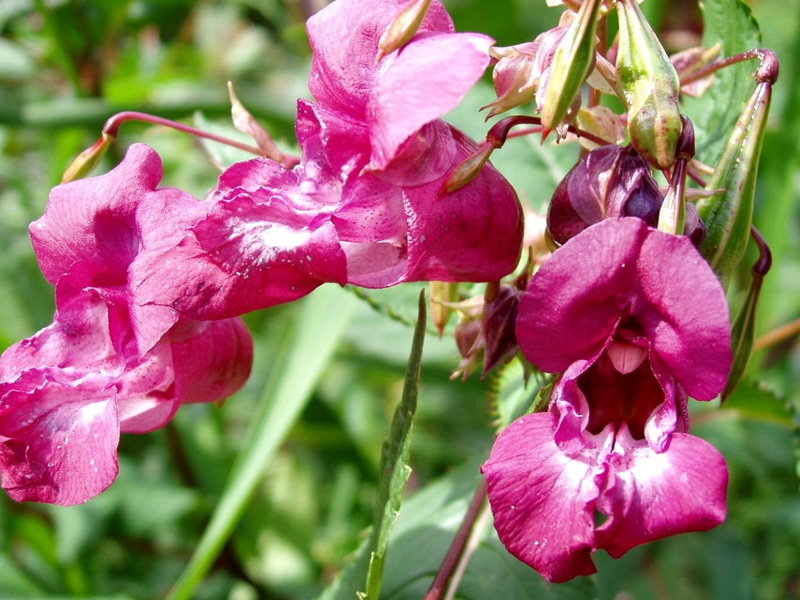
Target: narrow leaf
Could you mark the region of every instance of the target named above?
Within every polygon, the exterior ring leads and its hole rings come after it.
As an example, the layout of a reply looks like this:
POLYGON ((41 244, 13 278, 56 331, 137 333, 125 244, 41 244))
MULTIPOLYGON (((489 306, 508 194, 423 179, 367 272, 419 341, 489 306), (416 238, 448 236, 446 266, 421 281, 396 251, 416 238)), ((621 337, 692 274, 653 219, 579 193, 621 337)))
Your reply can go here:
POLYGON ((265 391, 248 434, 217 506, 188 566, 168 595, 168 600, 188 600, 214 562, 239 521, 264 471, 266 465, 279 447, 305 406, 331 357, 357 303, 351 296, 335 286, 324 286, 305 299, 295 334, 276 355, 283 364, 275 371, 277 375, 265 391))
POLYGON ((399 516, 405 486, 411 471, 409 465, 410 447, 414 414, 416 410, 421 370, 422 354, 427 321, 425 292, 421 291, 419 298, 418 318, 409 358, 402 398, 394 414, 389 439, 384 443, 380 466, 381 478, 376 499, 374 525, 370 539, 371 557, 366 580, 366 592, 358 594, 365 600, 379 600, 384 565, 389 544, 390 534, 399 516))

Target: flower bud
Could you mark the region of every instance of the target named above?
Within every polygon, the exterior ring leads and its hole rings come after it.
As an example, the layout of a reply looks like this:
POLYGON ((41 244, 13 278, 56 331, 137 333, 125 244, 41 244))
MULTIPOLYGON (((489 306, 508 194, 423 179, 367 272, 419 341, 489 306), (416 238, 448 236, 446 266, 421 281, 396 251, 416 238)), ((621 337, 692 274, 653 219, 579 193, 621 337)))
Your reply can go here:
POLYGON ((657 225, 659 212, 663 200, 656 181, 652 176, 647 162, 630 146, 607 145, 594 150, 581 159, 558 185, 551 200, 548 213, 548 230, 555 243, 562 244, 589 226, 606 218, 625 216, 636 216, 651 226, 657 225))
POLYGON ((682 129, 676 148, 676 162, 671 176, 672 181, 663 202, 659 215, 658 228, 663 231, 677 235, 684 233, 686 222, 686 203, 685 194, 688 163, 695 156, 695 137, 693 125, 690 119, 682 114, 682 129))
POLYGON ((397 14, 382 35, 378 43, 379 52, 376 58, 376 65, 385 56, 405 45, 414 37, 422 24, 432 0, 413 0, 397 14))
POLYGON ((485 340, 485 359, 483 371, 484 376, 503 361, 508 362, 518 353, 519 349, 515 331, 518 309, 523 292, 512 285, 502 285, 496 297, 485 305, 482 320, 483 335, 485 340))
POLYGON ((537 36, 534 41, 506 48, 494 48, 493 54, 499 58, 493 70, 493 80, 498 100, 480 109, 492 108, 486 119, 533 100, 549 78, 555 51, 569 28, 565 25, 560 25, 537 36))
POLYGON ((752 281, 744 302, 732 325, 731 337, 734 354, 734 359, 727 383, 721 397, 723 402, 735 389, 745 372, 752 352, 756 330, 756 320, 761 290, 763 285, 763 279, 771 267, 771 253, 765 241, 757 230, 753 229, 752 234, 759 248, 760 256, 752 270, 752 281))
POLYGON ((496 147, 492 142, 487 141, 482 143, 477 151, 468 157, 454 168, 447 176, 440 187, 439 195, 443 195, 457 190, 471 182, 480 172, 483 167, 489 159, 496 147))
POLYGON ((509 48, 493 69, 493 81, 498 100, 486 106, 481 107, 481 110, 491 107, 491 111, 487 114, 487 120, 506 111, 529 102, 534 99, 540 74, 535 68, 537 62, 536 53, 539 45, 536 41, 509 48))
POLYGON ((68 183, 88 176, 91 172, 99 163, 110 145, 116 138, 104 132, 101 138, 89 148, 80 153, 73 161, 64 173, 61 183, 68 183))
POLYGON ((700 249, 726 287, 733 271, 742 259, 750 237, 757 171, 764 138, 773 84, 769 81, 760 81, 743 111, 712 177, 708 182, 706 189, 720 189, 717 193, 698 202, 698 211, 706 226, 707 234, 700 249))
POLYGON ((483 335, 481 320, 463 314, 456 326, 455 337, 456 344, 461 355, 462 359, 458 367, 451 375, 451 379, 455 379, 461 376, 463 380, 466 380, 472 370, 476 369, 483 362, 485 342, 483 335))
POLYGON ((541 119, 545 134, 559 126, 565 118, 575 102, 581 87, 594 67, 597 24, 602 4, 601 0, 585 0, 574 20, 570 25, 555 51, 549 76, 541 103, 541 119))
POLYGON ((655 167, 664 170, 670 168, 674 161, 676 147, 681 130, 681 121, 678 103, 680 88, 678 75, 653 31, 647 22, 636 0, 619 0, 617 4, 619 16, 619 48, 616 64, 617 77, 624 94, 622 99, 627 109, 628 127, 633 145, 642 156, 655 167))
POLYGON ((430 287, 432 320, 437 328, 441 337, 453 311, 452 305, 458 298, 458 292, 459 284, 451 282, 430 281, 430 287))

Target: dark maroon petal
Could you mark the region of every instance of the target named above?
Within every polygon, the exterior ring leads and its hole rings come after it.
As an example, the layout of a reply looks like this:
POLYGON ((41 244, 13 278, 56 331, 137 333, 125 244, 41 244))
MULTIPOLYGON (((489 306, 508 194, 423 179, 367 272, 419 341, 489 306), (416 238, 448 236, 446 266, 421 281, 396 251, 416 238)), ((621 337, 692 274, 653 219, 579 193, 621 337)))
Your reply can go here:
POLYGON ((509 552, 535 569, 551 582, 563 582, 580 575, 588 575, 596 571, 590 555, 594 548, 594 505, 599 492, 596 480, 602 478, 600 469, 589 459, 573 459, 561 452, 554 442, 552 416, 540 413, 524 416, 513 423, 497 438, 489 460, 481 468, 488 481, 488 494, 498 535, 509 552))
POLYGON ((517 326, 517 336, 522 351, 531 362, 546 372, 562 372, 579 359, 593 359, 607 343, 636 296, 636 262, 640 247, 647 234, 647 228, 643 222, 634 218, 621 219, 608 219, 590 227, 570 240, 549 259, 533 277, 521 301, 517 326))
POLYGON ((681 433, 674 433, 665 452, 658 452, 643 443, 633 446, 623 454, 614 454, 609 458, 612 469, 608 487, 601 496, 597 507, 610 517, 596 532, 597 547, 606 549, 613 557, 618 558, 635 546, 678 533, 709 530, 723 522, 726 515, 726 496, 728 473, 724 458, 715 448, 700 438, 681 433))
POLYGON ((633 314, 641 325, 652 345, 652 351, 661 358, 669 371, 681 384, 691 396, 701 400, 709 400, 717 396, 724 388, 732 362, 729 313, 724 291, 713 271, 688 238, 651 230, 641 249, 638 268, 641 291, 633 305, 633 314))

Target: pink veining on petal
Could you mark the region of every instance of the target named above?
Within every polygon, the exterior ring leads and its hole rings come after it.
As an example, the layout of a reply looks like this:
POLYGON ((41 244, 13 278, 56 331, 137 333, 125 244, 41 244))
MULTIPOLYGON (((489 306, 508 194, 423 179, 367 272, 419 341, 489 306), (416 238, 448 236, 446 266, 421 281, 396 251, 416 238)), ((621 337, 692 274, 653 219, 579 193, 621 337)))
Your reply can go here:
POLYGON ((450 33, 419 34, 399 52, 393 63, 381 72, 375 85, 370 92, 367 115, 372 146, 372 166, 384 169, 396 155, 401 145, 428 123, 442 116, 455 107, 482 76, 490 60, 488 48, 495 41, 485 35, 468 33, 450 34, 450 33))
POLYGON ((43 502, 71 505, 82 503, 106 489, 115 479, 118 469, 116 451, 119 434, 119 427, 114 388, 107 388, 105 378, 101 376, 70 378, 51 370, 40 373, 28 373, 14 383, 0 383, 0 440, 0 464, 3 486, 14 500, 43 502), (33 386, 27 382, 38 379, 33 386))
POLYGON ((590 556, 594 548, 594 506, 602 480, 602 470, 593 465, 590 460, 575 460, 563 454, 553 440, 553 424, 551 415, 540 413, 525 416, 512 423, 497 439, 489 459, 481 468, 487 479, 489 498, 499 537, 508 550, 518 558, 530 565, 550 581, 563 582, 580 575, 588 575, 597 571, 590 556))
POLYGON ((678 533, 708 530, 722 523, 726 515, 726 497, 728 473, 724 458, 712 445, 702 439, 686 434, 674 433, 667 450, 659 453, 645 445, 637 445, 625 454, 614 454, 610 462, 612 470, 609 488, 598 504, 599 509, 610 516, 597 531, 597 546, 606 550, 614 557, 619 557, 635 546, 678 533))
MULTIPOLYGON (((391 64, 394 54, 383 59, 379 65, 375 65, 378 49, 378 41, 386 28, 398 12, 406 6, 406 0, 376 0, 365 4, 360 0, 338 0, 318 12, 307 21, 307 28, 313 52, 313 59, 309 83, 309 90, 319 102, 347 113, 361 120, 365 120, 369 96, 379 72, 391 64)), ((418 32, 437 31, 452 33, 453 29, 452 21, 440 0, 433 0, 418 32)))

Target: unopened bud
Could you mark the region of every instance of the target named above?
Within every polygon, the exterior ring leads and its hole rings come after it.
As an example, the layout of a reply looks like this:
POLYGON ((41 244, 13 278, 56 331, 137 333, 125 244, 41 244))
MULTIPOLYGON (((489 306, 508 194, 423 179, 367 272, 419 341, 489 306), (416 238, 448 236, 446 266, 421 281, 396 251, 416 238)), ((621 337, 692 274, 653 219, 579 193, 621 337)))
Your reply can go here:
POLYGON ((689 161, 695 156, 695 138, 693 125, 690 119, 682 114, 682 130, 676 148, 676 160, 672 175, 672 182, 664 199, 659 215, 658 228, 668 233, 679 235, 684 233, 686 221, 686 202, 685 195, 687 170, 689 161))
POLYGON ((557 187, 551 200, 548 213, 548 230, 553 240, 560 245, 576 235, 589 226, 606 218, 626 216, 636 216, 651 226, 657 225, 659 211, 663 200, 655 180, 646 161, 631 146, 606 145, 590 152, 567 174, 557 187))
POLYGON ((480 145, 478 150, 454 168, 445 179, 439 191, 439 195, 450 193, 466 185, 476 177, 489 159, 496 146, 492 142, 486 141, 480 145))
POLYGON ((698 211, 706 226, 707 234, 700 249, 726 287, 733 271, 742 259, 749 240, 752 221, 756 178, 764 138, 772 91, 772 83, 763 80, 758 85, 743 111, 711 179, 705 188, 722 190, 712 196, 698 202, 698 211))
POLYGON ((455 340, 462 359, 458 367, 451 375, 451 379, 455 379, 460 376, 465 381, 472 370, 477 369, 483 360, 484 354, 485 340, 483 336, 482 325, 481 320, 464 315, 462 317, 456 325, 455 340))
POLYGON ((89 148, 80 153, 73 161, 64 173, 61 183, 68 183, 85 177, 89 175, 99 163, 110 145, 116 138, 104 132, 101 138, 89 148))
POLYGON ((581 87, 594 67, 597 24, 602 4, 601 0, 585 0, 576 17, 569 27, 555 51, 548 79, 541 104, 541 119, 545 134, 557 128, 565 118, 575 102, 581 87))
POLYGON ((681 121, 678 102, 680 89, 679 79, 675 69, 635 0, 619 0, 617 4, 620 28, 616 70, 619 83, 624 95, 623 100, 627 108, 628 127, 633 145, 653 166, 663 170, 670 168, 674 162, 676 146, 681 132, 681 121))
POLYGON ((485 305, 482 320, 483 335, 485 340, 485 359, 483 371, 484 376, 502 362, 511 360, 519 351, 515 330, 519 304, 523 292, 512 285, 502 285, 497 296, 485 305))
POLYGON ((509 48, 493 69, 493 79, 497 100, 486 106, 481 107, 481 110, 491 107, 491 111, 487 114, 487 120, 506 111, 529 102, 534 99, 540 74, 535 68, 537 63, 536 56, 539 45, 536 41, 509 48))
POLYGON ((459 284, 451 282, 430 281, 430 286, 432 319, 439 332, 440 337, 442 336, 445 328, 454 310, 452 304, 458 300, 458 292, 459 284))
POLYGON ((376 65, 385 56, 402 47, 412 39, 419 29, 431 4, 431 0, 413 0, 397 14, 382 35, 378 43, 379 52, 376 58, 376 65))

